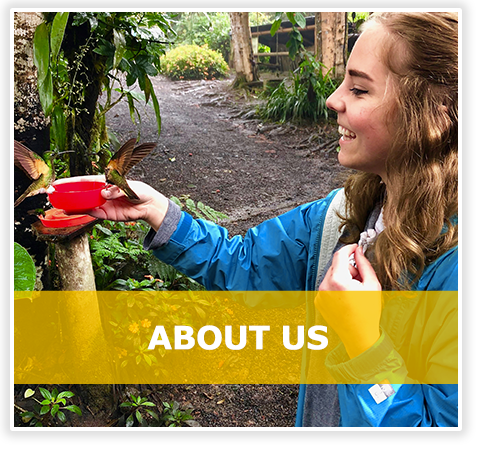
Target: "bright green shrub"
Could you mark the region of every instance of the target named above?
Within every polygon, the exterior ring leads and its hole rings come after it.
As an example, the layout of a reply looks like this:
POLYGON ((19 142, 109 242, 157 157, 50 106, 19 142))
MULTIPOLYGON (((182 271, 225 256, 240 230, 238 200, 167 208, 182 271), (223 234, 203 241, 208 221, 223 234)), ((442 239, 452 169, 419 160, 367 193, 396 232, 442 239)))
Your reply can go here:
POLYGON ((209 79, 212 80, 225 76, 230 69, 221 54, 208 48, 207 46, 187 45, 183 45, 173 49, 161 58, 161 64, 162 74, 173 80, 209 79))

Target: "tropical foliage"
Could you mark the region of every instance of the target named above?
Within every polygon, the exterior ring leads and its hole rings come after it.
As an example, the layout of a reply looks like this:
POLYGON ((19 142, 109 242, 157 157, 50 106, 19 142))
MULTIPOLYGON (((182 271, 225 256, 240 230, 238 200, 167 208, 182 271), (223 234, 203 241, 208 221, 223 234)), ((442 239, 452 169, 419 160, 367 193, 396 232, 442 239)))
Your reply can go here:
POLYGON ((34 39, 34 59, 38 74, 38 86, 42 107, 46 116, 51 119, 51 135, 52 149, 58 150, 73 149, 70 159, 71 175, 93 173, 93 162, 104 161, 110 156, 104 156, 108 137, 104 115, 122 99, 127 99, 132 121, 139 119, 137 101, 151 103, 156 117, 158 132, 162 129, 159 104, 150 78, 159 73, 161 57, 164 53, 171 35, 170 18, 167 13, 85 12, 60 13, 44 13, 45 21, 37 27, 34 39), (134 85, 139 86, 140 92, 133 90, 134 85))

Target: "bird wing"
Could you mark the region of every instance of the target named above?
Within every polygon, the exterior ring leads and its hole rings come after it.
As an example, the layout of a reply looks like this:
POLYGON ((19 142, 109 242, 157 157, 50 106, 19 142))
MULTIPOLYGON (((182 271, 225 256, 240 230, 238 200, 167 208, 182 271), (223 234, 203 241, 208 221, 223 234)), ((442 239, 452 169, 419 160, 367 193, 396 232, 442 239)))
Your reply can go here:
POLYGON ((156 147, 156 143, 144 143, 139 145, 133 149, 131 157, 129 161, 126 165, 122 174, 124 176, 138 163, 148 155, 150 154, 152 150, 156 147))
POLYGON ((125 169, 128 165, 130 160, 131 160, 132 154, 136 140, 137 139, 133 138, 128 140, 125 144, 123 144, 117 152, 113 156, 110 161, 110 163, 114 162, 117 170, 121 175, 125 175, 125 169))
POLYGON ((18 167, 22 169, 32 180, 37 180, 41 175, 46 173, 49 171, 49 167, 41 157, 28 148, 17 141, 14 141, 14 164, 18 167))

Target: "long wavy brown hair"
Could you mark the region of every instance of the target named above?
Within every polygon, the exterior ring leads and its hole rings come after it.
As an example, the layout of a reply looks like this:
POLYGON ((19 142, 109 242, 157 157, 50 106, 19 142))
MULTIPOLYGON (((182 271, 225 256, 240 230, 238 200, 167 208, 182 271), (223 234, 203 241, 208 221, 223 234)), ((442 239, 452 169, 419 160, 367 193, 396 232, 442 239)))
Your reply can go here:
POLYGON ((380 24, 388 31, 388 38, 384 44, 384 62, 394 76, 397 101, 392 113, 395 135, 386 163, 387 188, 378 175, 360 172, 350 176, 345 185, 348 213, 342 224, 348 234, 341 239, 346 243, 357 242, 370 212, 380 199, 384 200, 383 216, 386 228, 379 236, 370 257, 383 289, 408 289, 421 276, 424 267, 458 244, 458 227, 454 219, 458 211, 458 13, 388 12, 372 15, 365 28, 380 24))

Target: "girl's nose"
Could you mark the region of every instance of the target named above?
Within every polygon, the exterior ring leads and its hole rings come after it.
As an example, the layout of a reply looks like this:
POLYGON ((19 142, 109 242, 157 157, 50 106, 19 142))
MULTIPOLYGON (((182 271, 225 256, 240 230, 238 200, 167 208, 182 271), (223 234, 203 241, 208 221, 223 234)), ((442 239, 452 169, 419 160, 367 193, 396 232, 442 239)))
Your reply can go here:
POLYGON ((344 110, 344 102, 343 102, 341 93, 342 91, 342 83, 341 86, 336 89, 329 97, 326 102, 326 105, 328 108, 337 112, 344 110))

